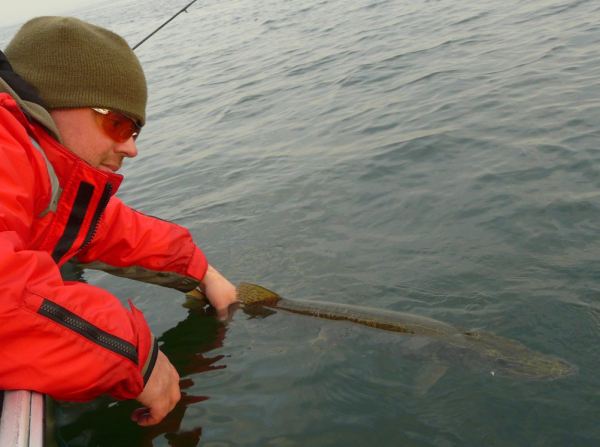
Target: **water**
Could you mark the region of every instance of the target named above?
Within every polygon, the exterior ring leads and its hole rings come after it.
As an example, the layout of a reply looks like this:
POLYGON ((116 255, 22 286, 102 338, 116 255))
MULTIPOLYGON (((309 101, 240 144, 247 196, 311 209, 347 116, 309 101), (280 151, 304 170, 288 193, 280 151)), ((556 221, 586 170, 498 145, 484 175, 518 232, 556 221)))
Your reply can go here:
MULTIPOLYGON (((600 120, 600 5, 596 2, 559 0, 458 2, 454 1, 356 0, 252 1, 198 3, 136 51, 147 71, 150 93, 148 124, 139 138, 140 156, 124 168, 126 179, 119 196, 143 211, 189 226, 212 263, 234 281, 256 281, 290 298, 316 299, 406 311, 516 339, 531 348, 566 359, 580 368, 576 376, 552 382, 527 382, 454 367, 423 395, 418 385, 434 361, 426 355, 407 358, 398 355, 410 340, 355 327, 280 314, 254 320, 238 313, 227 328, 217 324, 213 318, 182 308, 182 294, 93 272, 86 273, 86 279, 136 303, 143 311, 182 376, 183 401, 163 424, 142 430, 127 419, 136 403, 101 399, 88 404, 62 404, 57 415, 61 438, 71 446, 397 446, 599 446, 600 368, 600 160, 598 124, 600 120)), ((81 17, 116 30, 134 45, 181 6, 156 1, 135 0, 81 12, 81 17)), ((4 42, 13 30, 3 29, 4 42)))

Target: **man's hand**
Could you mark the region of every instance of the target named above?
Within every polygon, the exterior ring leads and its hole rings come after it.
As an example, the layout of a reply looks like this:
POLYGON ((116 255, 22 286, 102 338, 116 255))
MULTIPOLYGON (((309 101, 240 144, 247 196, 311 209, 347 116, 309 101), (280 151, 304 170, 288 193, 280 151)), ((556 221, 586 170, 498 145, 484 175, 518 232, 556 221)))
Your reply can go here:
POLYGON ((142 392, 136 399, 140 402, 147 407, 134 410, 130 418, 141 426, 146 426, 158 424, 174 407, 180 398, 179 379, 178 373, 163 353, 159 351, 154 368, 147 383, 142 392))
POLYGON ((208 299, 211 305, 216 309, 218 318, 221 320, 228 320, 229 314, 230 306, 237 302, 236 289, 234 285, 230 282, 215 269, 209 265, 206 273, 199 286, 208 299))

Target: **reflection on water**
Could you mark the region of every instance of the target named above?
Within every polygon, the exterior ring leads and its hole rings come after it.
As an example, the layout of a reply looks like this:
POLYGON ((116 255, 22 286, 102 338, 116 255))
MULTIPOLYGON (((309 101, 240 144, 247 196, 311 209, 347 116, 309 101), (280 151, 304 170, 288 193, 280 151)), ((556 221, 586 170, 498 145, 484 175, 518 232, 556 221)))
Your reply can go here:
POLYGON ((206 400, 208 396, 195 394, 191 389, 195 380, 201 380, 201 373, 225 368, 222 355, 210 355, 210 351, 222 346, 226 331, 226 326, 218 321, 211 311, 200 309, 188 310, 188 316, 173 328, 167 331, 158 339, 160 348, 168 357, 179 373, 182 397, 172 412, 158 425, 146 428, 141 428, 132 422, 127 423, 131 413, 140 405, 134 401, 124 402, 115 402, 105 398, 97 400, 90 404, 76 405, 65 403, 59 404, 57 409, 60 428, 58 432, 59 440, 69 446, 90 446, 94 445, 119 446, 152 446, 155 439, 164 437, 172 447, 192 447, 198 445, 202 432, 202 427, 182 423, 188 407, 206 400))

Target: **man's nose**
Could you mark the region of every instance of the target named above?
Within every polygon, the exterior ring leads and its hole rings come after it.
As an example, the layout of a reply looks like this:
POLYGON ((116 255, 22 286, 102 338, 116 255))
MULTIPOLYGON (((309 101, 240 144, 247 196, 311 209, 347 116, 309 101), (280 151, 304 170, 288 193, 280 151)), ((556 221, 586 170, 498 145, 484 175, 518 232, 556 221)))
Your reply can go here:
POLYGON ((138 155, 138 151, 135 140, 132 136, 128 140, 120 144, 117 149, 117 152, 121 154, 126 157, 132 158, 138 155))

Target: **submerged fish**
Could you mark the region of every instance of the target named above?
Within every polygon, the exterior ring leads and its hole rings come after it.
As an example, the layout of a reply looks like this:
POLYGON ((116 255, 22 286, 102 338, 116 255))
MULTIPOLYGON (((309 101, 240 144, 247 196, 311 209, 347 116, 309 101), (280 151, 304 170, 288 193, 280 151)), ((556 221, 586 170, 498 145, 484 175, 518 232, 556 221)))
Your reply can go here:
POLYGON ((315 301, 307 301, 286 299, 263 287, 247 283, 241 283, 238 287, 238 298, 246 313, 257 315, 263 315, 279 310, 325 319, 347 321, 374 328, 417 337, 423 337, 441 343, 443 349, 437 351, 435 360, 430 369, 427 388, 445 373, 447 361, 457 360, 468 366, 475 365, 489 369, 490 374, 537 380, 551 380, 565 377, 575 373, 577 369, 562 359, 531 350, 519 342, 489 333, 476 331, 466 331, 443 322, 426 317, 396 311, 380 310, 358 306, 315 301))

